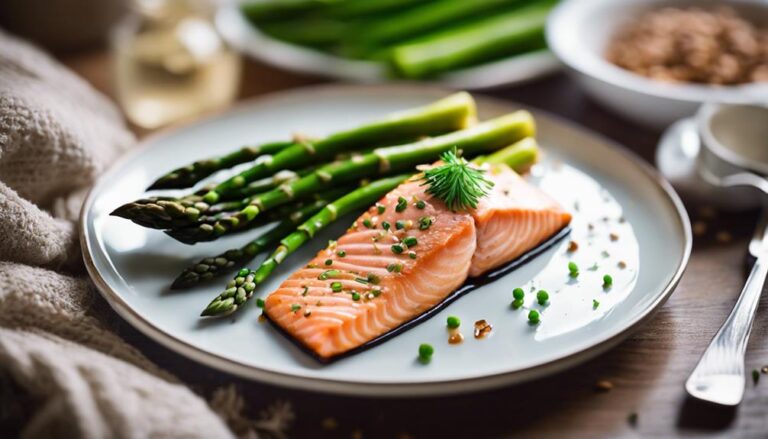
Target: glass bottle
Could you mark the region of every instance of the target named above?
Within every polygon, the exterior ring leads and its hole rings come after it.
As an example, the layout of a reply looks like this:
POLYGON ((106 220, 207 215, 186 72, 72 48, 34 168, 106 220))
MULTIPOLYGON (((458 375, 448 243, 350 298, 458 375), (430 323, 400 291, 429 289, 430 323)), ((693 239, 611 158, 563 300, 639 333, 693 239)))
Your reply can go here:
POLYGON ((186 119, 227 106, 234 100, 239 89, 241 69, 240 57, 225 44, 212 23, 212 5, 202 0, 135 0, 135 13, 127 18, 118 26, 113 35, 114 79, 118 99, 129 120, 138 126, 149 129, 186 119))

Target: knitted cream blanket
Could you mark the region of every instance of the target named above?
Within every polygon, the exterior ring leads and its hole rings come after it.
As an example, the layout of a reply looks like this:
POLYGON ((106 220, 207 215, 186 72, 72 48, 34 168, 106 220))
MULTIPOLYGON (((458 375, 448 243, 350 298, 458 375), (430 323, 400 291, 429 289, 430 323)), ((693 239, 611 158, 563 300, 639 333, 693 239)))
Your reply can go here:
POLYGON ((110 162, 135 142, 117 110, 109 101, 76 76, 39 50, 0 31, 0 425, 20 409, 13 404, 22 401, 34 401, 33 407, 22 414, 21 437, 155 438, 227 438, 233 434, 202 399, 109 330, 105 317, 111 314, 84 275, 76 231, 77 216, 86 189, 110 162))

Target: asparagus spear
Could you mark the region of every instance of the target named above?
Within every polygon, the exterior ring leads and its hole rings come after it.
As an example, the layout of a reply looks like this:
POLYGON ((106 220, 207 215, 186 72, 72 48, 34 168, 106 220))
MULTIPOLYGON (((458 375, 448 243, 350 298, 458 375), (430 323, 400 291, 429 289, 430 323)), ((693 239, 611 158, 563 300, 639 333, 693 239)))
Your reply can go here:
POLYGON ((312 167, 297 171, 280 171, 272 176, 267 178, 255 181, 231 193, 229 198, 234 199, 211 205, 202 201, 202 196, 209 191, 212 187, 205 188, 200 192, 180 198, 163 196, 140 199, 123 205, 114 210, 111 215, 126 218, 141 226, 156 229, 171 229, 191 226, 199 222, 204 222, 203 217, 227 211, 238 211, 247 206, 253 197, 261 193, 269 191, 284 183, 298 179, 313 172, 317 168, 312 167))
POLYGON ((390 62, 397 73, 407 78, 423 78, 433 76, 450 70, 533 49, 545 47, 543 36, 544 27, 548 13, 556 1, 552 0, 544 0, 519 9, 438 33, 415 42, 396 47, 392 50, 390 62))
POLYGON ((350 18, 373 17, 379 17, 383 14, 404 10, 421 4, 432 3, 436 3, 436 0, 348 0, 329 5, 323 9, 321 13, 332 17, 348 19, 350 18))
POLYGON ((257 285, 264 281, 286 257, 312 238, 318 231, 324 228, 338 217, 365 207, 371 204, 404 181, 410 175, 400 175, 375 181, 352 192, 332 202, 299 226, 294 232, 283 238, 274 252, 254 271, 246 269, 242 269, 234 280, 229 283, 226 290, 211 302, 201 315, 208 316, 226 314, 234 311, 251 297, 257 285))
POLYGON ((411 39, 445 27, 464 20, 483 15, 489 12, 508 10, 512 6, 521 3, 521 0, 445 0, 428 4, 407 10, 395 15, 389 20, 370 23, 349 43, 349 51, 359 56, 368 54, 379 48, 411 39), (398 24, 393 27, 393 22, 398 24))
POLYGON ((216 256, 203 259, 185 269, 174 281, 171 286, 172 289, 180 289, 189 288, 197 284, 222 275, 239 264, 245 263, 270 246, 275 244, 295 229, 297 223, 301 223, 328 204, 328 200, 322 199, 311 203, 294 211, 284 220, 246 245, 236 249, 230 249, 216 256))
POLYGON ((275 0, 271 1, 253 1, 246 3, 241 6, 241 10, 246 17, 255 23, 272 20, 291 18, 303 15, 317 11, 330 4, 345 2, 347 0, 275 0))
POLYGON ((177 189, 190 187, 214 173, 221 170, 230 168, 236 165, 257 159, 259 156, 276 154, 289 146, 294 145, 294 142, 275 142, 254 146, 247 146, 226 155, 197 161, 183 167, 174 170, 160 177, 146 189, 148 190, 167 189, 177 189))
POLYGON ((303 18, 277 22, 260 24, 259 27, 263 32, 275 38, 295 44, 300 45, 320 48, 330 46, 339 42, 347 35, 350 29, 354 25, 341 20, 310 18, 303 18))
MULTIPOLYGON (((335 201, 300 226, 283 240, 273 253, 255 270, 244 268, 240 270, 233 280, 227 284, 227 289, 213 300, 202 312, 200 316, 221 316, 229 314, 240 308, 253 294, 257 285, 261 284, 288 256, 313 237, 318 231, 326 226, 338 216, 363 208, 375 202, 410 176, 406 175, 374 182, 368 187, 370 192, 363 203, 362 197, 355 192, 335 201), (379 191, 372 191, 371 187, 387 180, 393 180, 386 184, 381 184, 379 191)), ((474 163, 505 164, 518 171, 526 169, 537 159, 538 149, 534 138, 526 138, 493 154, 475 159, 474 163)))
POLYGON ((237 214, 221 220, 212 225, 204 223, 197 227, 174 230, 172 236, 185 243, 215 240, 221 236, 246 227, 262 212, 289 202, 297 197, 303 197, 318 190, 351 180, 389 172, 398 172, 410 170, 417 164, 434 161, 442 153, 454 147, 461 149, 468 155, 477 155, 484 152, 492 151, 533 134, 534 130, 534 122, 532 116, 527 111, 519 111, 514 113, 484 122, 467 129, 409 144, 378 149, 373 152, 348 161, 323 166, 311 174, 253 198, 249 205, 237 214))
POLYGON ((289 147, 273 156, 271 160, 261 163, 219 184, 203 197, 203 201, 213 205, 224 195, 242 187, 251 181, 269 176, 282 169, 297 169, 314 163, 323 162, 341 152, 367 145, 391 144, 405 139, 410 140, 419 136, 440 134, 464 128, 475 121, 476 113, 474 101, 468 93, 460 92, 426 106, 392 114, 380 120, 363 125, 359 127, 334 134, 317 141, 309 141, 289 147))

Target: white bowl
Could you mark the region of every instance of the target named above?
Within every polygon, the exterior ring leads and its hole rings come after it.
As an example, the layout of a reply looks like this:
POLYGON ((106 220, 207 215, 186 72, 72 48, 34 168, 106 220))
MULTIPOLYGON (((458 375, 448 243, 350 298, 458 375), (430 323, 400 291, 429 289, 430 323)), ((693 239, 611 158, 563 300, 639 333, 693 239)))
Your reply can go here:
POLYGON ((546 34, 549 47, 564 63, 580 84, 596 101, 630 119, 655 128, 662 128, 681 118, 693 115, 701 104, 707 102, 732 103, 743 103, 768 102, 768 83, 756 83, 734 86, 713 86, 692 84, 666 83, 641 76, 614 65, 604 58, 605 47, 619 27, 644 11, 666 6, 708 6, 727 3, 758 24, 768 25, 768 7, 764 0, 736 0, 730 1, 696 0, 568 0, 563 2, 551 13, 547 25, 546 34))

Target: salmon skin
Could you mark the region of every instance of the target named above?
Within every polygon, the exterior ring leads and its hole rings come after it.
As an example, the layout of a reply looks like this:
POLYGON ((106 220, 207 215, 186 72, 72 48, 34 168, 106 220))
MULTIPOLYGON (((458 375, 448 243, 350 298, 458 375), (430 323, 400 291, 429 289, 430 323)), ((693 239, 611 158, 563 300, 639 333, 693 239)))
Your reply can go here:
POLYGON ((421 316, 427 316, 453 298, 473 288, 460 288, 470 276, 475 278, 517 260, 526 261, 554 237, 563 237, 572 216, 544 193, 530 185, 505 165, 494 165, 486 175, 495 185, 480 201, 477 208, 469 212, 452 212, 438 199, 426 193, 421 181, 412 179, 403 183, 357 219, 343 236, 318 253, 305 267, 295 272, 265 299, 264 312, 268 319, 322 362, 327 362, 339 356, 380 341, 412 325, 421 316))

